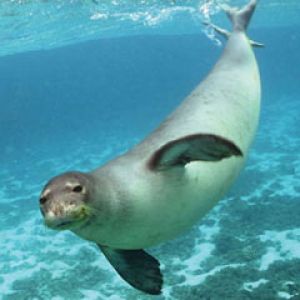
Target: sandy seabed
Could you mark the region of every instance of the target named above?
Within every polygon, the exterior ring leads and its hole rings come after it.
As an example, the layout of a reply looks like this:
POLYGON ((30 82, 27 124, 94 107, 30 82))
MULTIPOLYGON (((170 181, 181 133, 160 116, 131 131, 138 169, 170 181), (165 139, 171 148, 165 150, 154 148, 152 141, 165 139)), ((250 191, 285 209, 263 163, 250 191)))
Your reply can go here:
MULTIPOLYGON (((161 261, 165 282, 163 294, 155 299, 208 299, 212 300, 235 299, 260 299, 264 300, 281 299, 300 299, 300 145, 300 139, 297 127, 300 123, 299 104, 288 99, 280 99, 271 107, 264 109, 259 132, 244 171, 230 193, 196 226, 189 232, 176 240, 164 244, 149 251, 161 261), (290 113, 279 119, 280 103, 285 103, 285 107, 290 113)), ((67 157, 45 157, 33 165, 28 162, 23 167, 17 160, 12 161, 0 170, 0 238, 0 280, 1 300, 42 299, 87 299, 91 300, 147 299, 153 299, 133 289, 120 279, 94 244, 83 241, 69 232, 54 232, 44 227, 38 206, 38 196, 41 188, 47 179, 55 174, 72 169, 88 170, 101 164, 105 158, 118 151, 124 151, 128 146, 122 139, 112 138, 107 147, 101 155, 97 155, 98 147, 83 140, 76 151, 67 157), (35 176, 29 173, 33 168, 35 176)), ((27 149, 28 157, 34 156, 34 150, 27 149)), ((15 149, 5 149, 11 154, 15 149)))

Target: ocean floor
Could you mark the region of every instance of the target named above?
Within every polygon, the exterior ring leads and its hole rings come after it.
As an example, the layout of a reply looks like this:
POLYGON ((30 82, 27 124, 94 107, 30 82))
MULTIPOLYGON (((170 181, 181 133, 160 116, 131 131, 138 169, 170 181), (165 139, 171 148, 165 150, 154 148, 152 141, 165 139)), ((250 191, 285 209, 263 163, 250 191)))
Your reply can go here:
MULTIPOLYGON (((299 100, 286 96, 281 96, 271 106, 264 107, 259 131, 245 170, 227 197, 189 232, 178 239, 149 250, 161 261, 165 280, 164 293, 155 299, 208 299, 212 300, 247 299, 263 300, 282 299, 300 299, 300 171, 299 100), (289 114, 279 116, 283 102, 289 114)), ((97 167, 106 159, 125 150, 136 141, 134 136, 127 140, 111 136, 104 144, 100 145, 95 141, 77 139, 78 150, 68 154, 33 149, 25 149, 26 162, 12 158, 0 171, 0 227, 0 282, 1 300, 66 299, 107 299, 111 300, 128 299, 154 299, 133 289, 120 279, 94 244, 82 240, 68 232, 54 232, 44 227, 38 205, 38 196, 43 185, 49 178, 58 173, 72 169, 87 170, 97 167)), ((15 149, 4 149, 13 158, 15 149)))

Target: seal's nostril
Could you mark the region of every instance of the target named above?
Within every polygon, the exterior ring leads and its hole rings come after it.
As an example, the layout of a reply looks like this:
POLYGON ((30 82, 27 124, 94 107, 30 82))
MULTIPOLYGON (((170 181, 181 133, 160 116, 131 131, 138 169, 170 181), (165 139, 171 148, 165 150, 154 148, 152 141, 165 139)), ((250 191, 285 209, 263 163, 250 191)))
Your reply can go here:
POLYGON ((43 196, 45 197, 41 197, 40 200, 40 204, 42 205, 46 203, 47 201, 47 197, 43 196))

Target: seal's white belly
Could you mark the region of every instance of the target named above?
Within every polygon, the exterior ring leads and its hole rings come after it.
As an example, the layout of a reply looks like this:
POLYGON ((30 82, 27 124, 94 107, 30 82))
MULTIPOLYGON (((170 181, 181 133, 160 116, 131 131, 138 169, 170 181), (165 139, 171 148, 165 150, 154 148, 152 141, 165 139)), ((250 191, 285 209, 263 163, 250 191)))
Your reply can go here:
POLYGON ((173 175, 161 173, 160 178, 154 178, 147 183, 143 182, 136 182, 135 186, 136 198, 135 203, 139 202, 141 206, 135 207, 135 213, 128 222, 124 222, 127 226, 124 227, 124 232, 119 228, 116 232, 118 238, 111 241, 115 247, 130 248, 143 248, 153 246, 167 240, 174 238, 188 229, 193 225, 210 210, 227 191, 238 174, 243 164, 243 158, 232 158, 219 163, 205 162, 195 162, 188 164, 183 172, 175 169, 173 175))

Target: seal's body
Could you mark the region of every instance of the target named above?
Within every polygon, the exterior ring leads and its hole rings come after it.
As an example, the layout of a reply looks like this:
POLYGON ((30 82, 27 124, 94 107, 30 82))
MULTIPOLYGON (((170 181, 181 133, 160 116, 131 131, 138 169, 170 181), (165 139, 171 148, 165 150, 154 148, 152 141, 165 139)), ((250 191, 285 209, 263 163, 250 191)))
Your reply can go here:
MULTIPOLYGON (((101 234, 91 228, 76 232, 84 237, 115 248, 126 249, 137 249, 151 246, 173 237, 188 228, 213 207, 230 186, 240 170, 256 130, 259 112, 260 92, 258 68, 251 47, 244 33, 240 33, 229 40, 224 54, 221 60, 210 74, 169 118, 148 138, 128 153, 92 173, 100 181, 109 176, 113 192, 109 191, 109 201, 116 203, 115 222, 102 227, 101 234), (198 160, 187 164, 183 167, 172 167, 165 170, 157 171, 148 164, 154 153, 168 142, 178 140, 189 136, 207 133, 226 138, 234 142, 242 151, 243 157, 234 157, 216 162, 198 160)), ((105 198, 108 191, 103 191, 101 198, 105 198)))
POLYGON ((257 127, 260 103, 260 82, 258 69, 251 44, 246 35, 245 30, 256 5, 256 0, 251 0, 249 4, 240 11, 227 8, 227 13, 233 22, 234 28, 231 34, 214 26, 217 31, 228 36, 228 41, 222 56, 208 76, 158 129, 130 151, 98 169, 87 174, 77 172, 63 174, 51 180, 44 189, 41 199, 41 208, 48 226, 57 229, 69 229, 84 239, 96 242, 105 255, 121 276, 133 286, 150 294, 158 294, 161 290, 162 280, 158 261, 141 249, 151 246, 175 237, 194 224, 211 209, 230 187, 242 167, 257 127))

